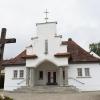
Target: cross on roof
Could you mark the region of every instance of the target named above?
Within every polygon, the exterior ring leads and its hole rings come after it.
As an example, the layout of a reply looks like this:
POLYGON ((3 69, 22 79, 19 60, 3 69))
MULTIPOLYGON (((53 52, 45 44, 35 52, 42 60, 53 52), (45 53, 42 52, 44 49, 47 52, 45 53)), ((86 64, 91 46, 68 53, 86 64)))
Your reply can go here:
POLYGON ((44 12, 46 15, 45 19, 46 21, 47 24, 48 17, 47 15, 49 12, 47 10, 47 8, 45 12, 44 12))
POLYGON ((16 39, 14 38, 6 39, 6 28, 2 28, 0 41, 0 61, 4 60, 3 59, 4 47, 6 43, 15 43, 16 41, 16 39))

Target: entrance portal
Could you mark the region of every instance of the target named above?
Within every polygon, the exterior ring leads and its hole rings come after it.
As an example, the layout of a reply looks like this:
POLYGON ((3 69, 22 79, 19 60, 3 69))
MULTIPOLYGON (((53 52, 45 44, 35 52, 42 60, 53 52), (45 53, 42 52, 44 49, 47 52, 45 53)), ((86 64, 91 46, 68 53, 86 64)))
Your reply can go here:
POLYGON ((47 77, 48 75, 47 79, 48 77, 47 81, 48 79, 47 84, 48 85, 57 85, 56 78, 56 72, 48 72, 47 75, 48 73, 47 77))
POLYGON ((34 84, 39 85, 57 85, 59 79, 58 78, 58 70, 59 72, 57 65, 56 65, 53 63, 47 60, 46 60, 42 62, 37 66, 36 71, 36 76, 37 74, 36 79, 36 83, 34 84), (41 75, 40 73, 41 71, 41 75))

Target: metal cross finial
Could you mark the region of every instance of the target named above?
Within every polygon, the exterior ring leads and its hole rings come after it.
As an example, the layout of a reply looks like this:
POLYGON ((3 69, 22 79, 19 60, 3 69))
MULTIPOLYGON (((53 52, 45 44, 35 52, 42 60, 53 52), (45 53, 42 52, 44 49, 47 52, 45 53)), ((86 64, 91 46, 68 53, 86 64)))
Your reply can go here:
POLYGON ((47 8, 45 12, 44 13, 46 14, 46 18, 45 16, 46 24, 48 19, 47 15, 49 12, 48 13, 47 8))

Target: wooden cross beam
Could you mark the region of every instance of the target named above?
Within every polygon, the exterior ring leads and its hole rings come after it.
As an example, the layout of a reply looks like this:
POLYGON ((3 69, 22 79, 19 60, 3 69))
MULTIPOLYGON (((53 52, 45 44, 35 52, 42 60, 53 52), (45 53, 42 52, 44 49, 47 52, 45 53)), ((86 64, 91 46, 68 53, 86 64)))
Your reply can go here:
POLYGON ((10 43, 15 43, 16 41, 16 39, 14 38, 6 39, 6 28, 2 28, 0 41, 0 61, 4 60, 3 59, 3 56, 5 44, 10 43))

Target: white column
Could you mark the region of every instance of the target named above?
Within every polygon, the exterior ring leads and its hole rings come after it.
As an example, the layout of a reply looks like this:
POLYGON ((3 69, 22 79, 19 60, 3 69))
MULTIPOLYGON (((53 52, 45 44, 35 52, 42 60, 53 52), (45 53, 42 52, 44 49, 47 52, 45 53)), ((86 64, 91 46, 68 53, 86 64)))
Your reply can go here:
POLYGON ((32 88, 35 84, 35 75, 34 77, 35 74, 35 70, 34 72, 35 69, 34 68, 30 68, 30 85, 32 88))
POLYGON ((29 68, 26 68, 26 85, 29 86, 30 75, 29 68))
POLYGON ((65 70, 65 86, 69 85, 68 84, 68 67, 66 65, 65 70))
POLYGON ((63 67, 59 67, 59 86, 63 86, 63 67))

